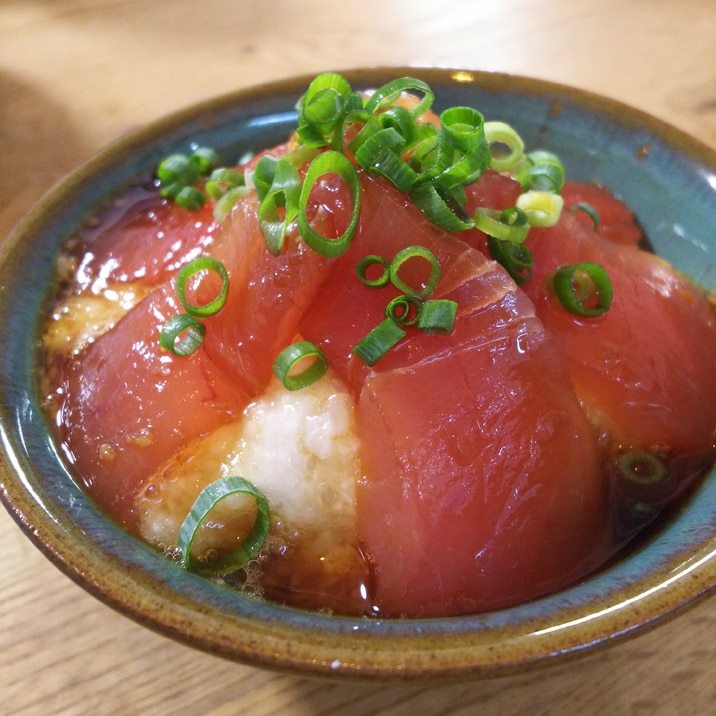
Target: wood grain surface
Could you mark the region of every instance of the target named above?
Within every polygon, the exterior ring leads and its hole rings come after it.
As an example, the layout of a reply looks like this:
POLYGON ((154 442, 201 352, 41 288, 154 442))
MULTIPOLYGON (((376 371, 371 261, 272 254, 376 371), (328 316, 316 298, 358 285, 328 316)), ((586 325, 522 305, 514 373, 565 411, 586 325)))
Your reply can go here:
MULTIPOLYGON (((440 0, 366 0, 350 4, 320 0, 172 0, 0 0, 0 237, 6 233, 54 182, 112 140, 171 111, 240 87, 299 74, 374 65, 448 66, 517 73, 562 82, 619 99, 658 116, 716 147, 716 4, 711 0, 440 0)), ((613 648, 572 663, 528 674, 482 682, 437 686, 377 686, 313 681, 233 664, 174 643, 139 626, 102 605, 58 572, 33 546, 4 511, 0 513, 3 573, 0 579, 0 714, 252 714, 324 715, 593 714, 707 714, 716 712, 716 600, 707 600, 669 624, 613 648)))

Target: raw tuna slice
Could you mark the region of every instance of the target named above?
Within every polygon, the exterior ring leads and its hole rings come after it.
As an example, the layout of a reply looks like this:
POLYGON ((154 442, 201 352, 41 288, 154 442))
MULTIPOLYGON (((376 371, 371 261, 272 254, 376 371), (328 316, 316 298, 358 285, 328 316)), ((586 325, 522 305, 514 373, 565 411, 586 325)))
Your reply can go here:
POLYGON ((562 349, 535 316, 533 306, 499 266, 458 239, 436 229, 401 195, 373 179, 363 178, 364 219, 351 249, 339 262, 317 304, 310 309, 301 323, 301 334, 323 345, 330 362, 359 396, 358 415, 365 478, 358 488, 358 532, 375 569, 374 603, 382 615, 449 614, 480 611, 528 599, 567 584, 591 568, 604 543, 606 491, 598 472, 596 443, 572 390, 562 349), (381 319, 384 306, 396 291, 366 288, 355 277, 355 263, 362 255, 378 253, 389 259, 400 249, 412 245, 426 246, 440 259, 443 275, 433 297, 454 298, 460 306, 452 335, 428 335, 414 330, 371 369, 352 354, 352 346, 381 319))

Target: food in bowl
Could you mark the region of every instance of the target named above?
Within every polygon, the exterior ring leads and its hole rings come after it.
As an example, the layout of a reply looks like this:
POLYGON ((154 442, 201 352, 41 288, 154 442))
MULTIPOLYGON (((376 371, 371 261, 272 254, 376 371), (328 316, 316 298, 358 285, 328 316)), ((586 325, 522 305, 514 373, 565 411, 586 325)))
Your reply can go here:
POLYGON ((188 566, 277 602, 340 614, 420 617, 477 613, 520 603, 563 588, 593 572, 695 483, 716 458, 715 311, 707 293, 646 249, 641 230, 628 208, 601 186, 566 183, 558 157, 548 151, 526 151, 510 127, 463 106, 432 115, 430 87, 405 77, 360 96, 337 74, 317 77, 300 102, 298 131, 284 144, 226 168, 203 146, 168 158, 148 185, 135 187, 70 241, 59 262, 60 285, 45 329, 45 401, 61 450, 87 491, 116 522, 188 566))

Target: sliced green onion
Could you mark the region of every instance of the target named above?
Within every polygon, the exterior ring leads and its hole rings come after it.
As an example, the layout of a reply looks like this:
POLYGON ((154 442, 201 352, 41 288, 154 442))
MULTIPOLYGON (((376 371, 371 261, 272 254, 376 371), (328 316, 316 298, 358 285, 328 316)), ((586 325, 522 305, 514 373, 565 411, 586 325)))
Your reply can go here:
POLYGON ((488 235, 488 247, 491 258, 500 264, 508 273, 517 285, 522 285, 531 278, 533 269, 534 261, 532 254, 525 244, 501 240, 488 235))
POLYGON ((342 126, 342 120, 347 109, 350 105, 353 92, 347 80, 337 73, 323 73, 315 78, 309 85, 305 94, 299 101, 298 106, 299 112, 297 133, 305 143, 314 146, 322 146, 329 143, 328 138, 332 131, 338 126, 342 126))
POLYGON ((524 142, 518 133, 509 125, 503 122, 493 121, 485 123, 484 128, 486 140, 490 149, 491 166, 494 170, 502 173, 513 171, 520 163, 524 156, 524 142))
POLYGON ((299 341, 288 346, 280 352, 274 363, 273 370, 277 378, 281 381, 285 388, 292 391, 302 389, 317 381, 327 372, 328 365, 325 355, 316 345, 307 341, 299 341), (308 363, 299 374, 295 372, 298 365, 308 363))
POLYGON ((418 329, 426 333, 451 333, 453 328, 458 306, 456 302, 448 299, 432 299, 424 302, 421 307, 417 323, 418 329))
POLYGON ((206 195, 200 190, 192 186, 201 177, 209 173, 214 166, 219 162, 219 157, 213 149, 201 147, 195 150, 191 156, 178 153, 170 155, 159 164, 156 174, 162 186, 160 192, 163 197, 173 200, 185 208, 194 211, 200 209, 206 201, 206 195))
POLYGON ((555 292, 558 299, 564 308, 575 315, 586 317, 598 316, 607 312, 611 304, 613 295, 611 282, 607 273, 601 265, 589 261, 577 264, 560 267, 553 275, 552 279, 555 292))
POLYGON ((380 174, 393 184, 397 188, 401 191, 407 193, 415 183, 418 176, 414 169, 395 151, 387 151, 374 159, 370 171, 380 174))
POLYGON ((199 176, 204 176, 209 174, 219 163, 220 159, 217 153, 214 149, 207 147, 198 147, 189 158, 189 161, 195 169, 199 176))
POLYGON ((592 221, 594 230, 598 229, 600 222, 600 216, 596 209, 590 204, 586 202, 578 202, 570 207, 570 212, 576 212, 580 211, 586 213, 592 221))
MULTIPOLYGON (((292 163, 286 160, 280 159, 276 162, 267 162, 263 165, 261 175, 261 192, 256 184, 260 200, 258 211, 259 224, 266 244, 270 252, 275 256, 279 255, 283 247, 287 231, 292 222, 296 219, 299 211, 299 199, 301 195, 301 180, 297 170, 292 163), (267 188, 264 183, 269 179, 268 172, 271 171, 270 184, 267 188)), ((257 169, 262 163, 265 157, 258 162, 257 169)), ((256 173, 253 180, 256 181, 256 173)))
POLYGON ((242 197, 246 195, 249 191, 248 187, 244 186, 238 186, 229 190, 216 200, 213 211, 214 218, 221 223, 225 220, 233 208, 242 197))
POLYGON ((419 127, 412 113, 402 106, 394 105, 377 115, 377 120, 382 128, 391 128, 398 132, 405 142, 406 146, 411 145, 415 140, 419 138, 419 127))
POLYGON ((522 210, 512 207, 513 211, 509 209, 501 211, 480 207, 475 210, 473 217, 475 227, 487 235, 505 241, 516 243, 524 243, 530 228, 527 220, 527 216, 522 210))
POLYGON ((160 330, 159 341, 161 347, 180 357, 188 356, 198 350, 204 339, 206 329, 204 325, 188 314, 180 314, 167 320, 160 330))
POLYGON ((401 340, 408 333, 391 318, 385 318, 382 322, 367 334, 354 348, 354 353, 368 365, 372 366, 401 340))
POLYGON ((395 256, 390 264, 389 269, 390 280, 396 288, 409 296, 423 298, 431 294, 438 282, 440 275, 440 265, 434 254, 424 247, 420 246, 411 246, 399 251, 395 256), (400 277, 399 272, 403 265, 414 259, 420 259, 428 263, 429 275, 422 287, 414 287, 409 285, 400 277))
POLYGON ((669 472, 668 468, 664 462, 656 456, 651 453, 644 451, 635 451, 624 454, 618 459, 618 467, 621 475, 630 482, 642 485, 650 485, 666 481, 669 477, 669 472))
POLYGON ((184 186, 174 197, 174 201, 184 208, 193 211, 198 211, 204 204, 206 200, 206 195, 198 189, 192 186, 184 186))
POLYGON ((421 310, 423 305, 417 298, 403 294, 392 299, 386 307, 385 312, 386 317, 391 319, 400 326, 412 326, 418 322, 421 310))
POLYGON ((453 233, 473 228, 474 222, 464 209, 461 202, 451 193, 441 193, 431 182, 417 183, 409 190, 409 197, 421 212, 433 223, 453 233))
POLYGON ((162 197, 173 201, 178 194, 187 186, 185 183, 177 181, 177 182, 170 183, 162 186, 160 190, 160 194, 162 197))
POLYGON ((365 106, 366 110, 372 113, 376 113, 384 106, 392 103, 404 92, 417 92, 423 95, 416 106, 408 110, 413 117, 419 117, 431 107, 434 99, 434 95, 429 85, 417 79, 409 77, 401 77, 393 80, 378 88, 367 101, 365 106))
POLYGON ((210 483, 200 493, 180 528, 178 542, 183 564, 186 569, 216 573, 229 574, 242 568, 258 553, 264 544, 270 528, 270 516, 268 504, 265 497, 259 492, 255 486, 242 477, 227 476, 210 483), (191 550, 195 539, 203 523, 220 502, 228 497, 237 494, 245 494, 254 498, 257 506, 256 520, 250 532, 230 554, 203 562, 191 561, 191 550))
POLYGON ((280 158, 269 155, 265 155, 260 158, 251 174, 251 181, 256 191, 259 202, 265 197, 271 189, 280 158))
POLYGON ((522 185, 525 191, 535 190, 559 193, 564 185, 565 175, 564 167, 558 157, 553 153, 546 150, 536 150, 527 154, 528 163, 516 174, 516 178, 522 185))
POLYGON ((531 190, 522 194, 517 198, 516 206, 524 212, 530 225, 536 227, 550 227, 555 225, 559 220, 564 203, 563 199, 560 195, 547 191, 531 190))
POLYGON ((393 127, 387 127, 374 132, 365 139, 360 132, 350 146, 359 165, 366 171, 381 174, 394 184, 401 191, 408 191, 417 178, 417 174, 408 163, 402 159, 401 153, 406 146, 406 142, 402 135, 393 127))
POLYGON ((368 255, 359 262, 356 268, 356 272, 360 281, 367 286, 377 288, 387 285, 390 281, 389 262, 381 256, 375 255, 368 255), (381 274, 372 279, 368 277, 368 271, 374 266, 382 266, 381 274))
POLYGON ((333 150, 328 150, 316 156, 310 164, 305 176, 299 199, 298 224, 300 233, 307 245, 322 255, 331 258, 338 257, 345 252, 353 239, 357 226, 360 214, 361 194, 360 182, 355 167, 346 156, 333 150), (334 239, 328 238, 320 234, 310 225, 306 212, 313 187, 324 176, 333 174, 339 176, 346 184, 351 194, 352 204, 351 218, 347 227, 342 235, 334 239))
POLYGON ((461 152, 474 152, 482 149, 485 145, 484 116, 477 110, 469 107, 455 106, 443 111, 440 116, 441 127, 453 148, 461 152))
POLYGON ((165 185, 178 184, 184 186, 191 184, 199 177, 199 173, 186 154, 172 154, 166 158, 159 164, 156 174, 161 183, 165 185))
POLYGON ((190 262, 181 269, 177 277, 176 286, 180 302, 188 314, 195 317, 206 317, 218 313, 223 307, 227 297, 229 281, 227 270, 221 262, 209 256, 202 256, 190 262), (218 274, 221 279, 222 284, 216 297, 204 304, 197 305, 190 302, 186 295, 187 282, 201 272, 209 272, 218 274))
POLYGON ((243 186, 245 183, 243 173, 235 169, 229 168, 221 168, 213 171, 205 185, 205 190, 210 197, 217 200, 224 196, 226 192, 237 187, 243 186))

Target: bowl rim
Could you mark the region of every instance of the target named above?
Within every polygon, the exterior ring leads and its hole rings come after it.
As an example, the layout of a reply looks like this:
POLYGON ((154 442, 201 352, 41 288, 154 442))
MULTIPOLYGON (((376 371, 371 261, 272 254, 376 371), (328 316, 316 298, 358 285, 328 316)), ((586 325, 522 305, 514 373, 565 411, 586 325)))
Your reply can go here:
MULTIPOLYGON (((0 436, 5 450, 0 466, 0 500, 21 529, 61 571, 102 602, 144 626, 187 645, 246 664, 307 675, 376 680, 451 679, 505 675, 582 656, 668 621, 716 590, 716 534, 711 534, 684 552, 674 549, 660 571, 624 588, 617 597, 606 593, 600 605, 586 614, 579 601, 581 584, 550 598, 559 607, 562 621, 545 628, 538 603, 486 615, 418 620, 368 620, 315 614, 259 602, 243 595, 241 609, 229 615, 219 613, 234 597, 215 598, 207 581, 185 573, 146 577, 142 570, 144 552, 128 569, 125 562, 130 543, 117 536, 117 551, 108 555, 91 542, 86 529, 64 521, 68 508, 41 491, 33 477, 32 449, 38 447, 20 424, 23 410, 32 411, 31 394, 7 386, 15 379, 4 370, 0 375, 0 436), (177 592, 178 586, 190 585, 191 593, 177 592), (492 639, 495 629, 501 636, 498 644, 492 639), (516 622, 510 620, 518 613, 527 615, 516 622)), ((113 142, 54 186, 0 245, 0 271, 22 260, 23 245, 62 215, 64 205, 121 159, 201 121, 211 130, 211 117, 235 108, 300 95, 315 74, 297 76, 242 89, 178 110, 113 142)), ((716 177, 716 150, 663 121, 616 100, 562 84, 504 73, 454 68, 394 67, 339 70, 354 86, 373 87, 401 74, 419 77, 431 85, 475 85, 490 93, 537 94, 561 106, 572 104, 629 128, 647 128, 650 135, 716 177)), ((10 288, 0 286, 0 302, 10 303, 10 288)), ((0 335, 8 330, 3 318, 0 335)))

